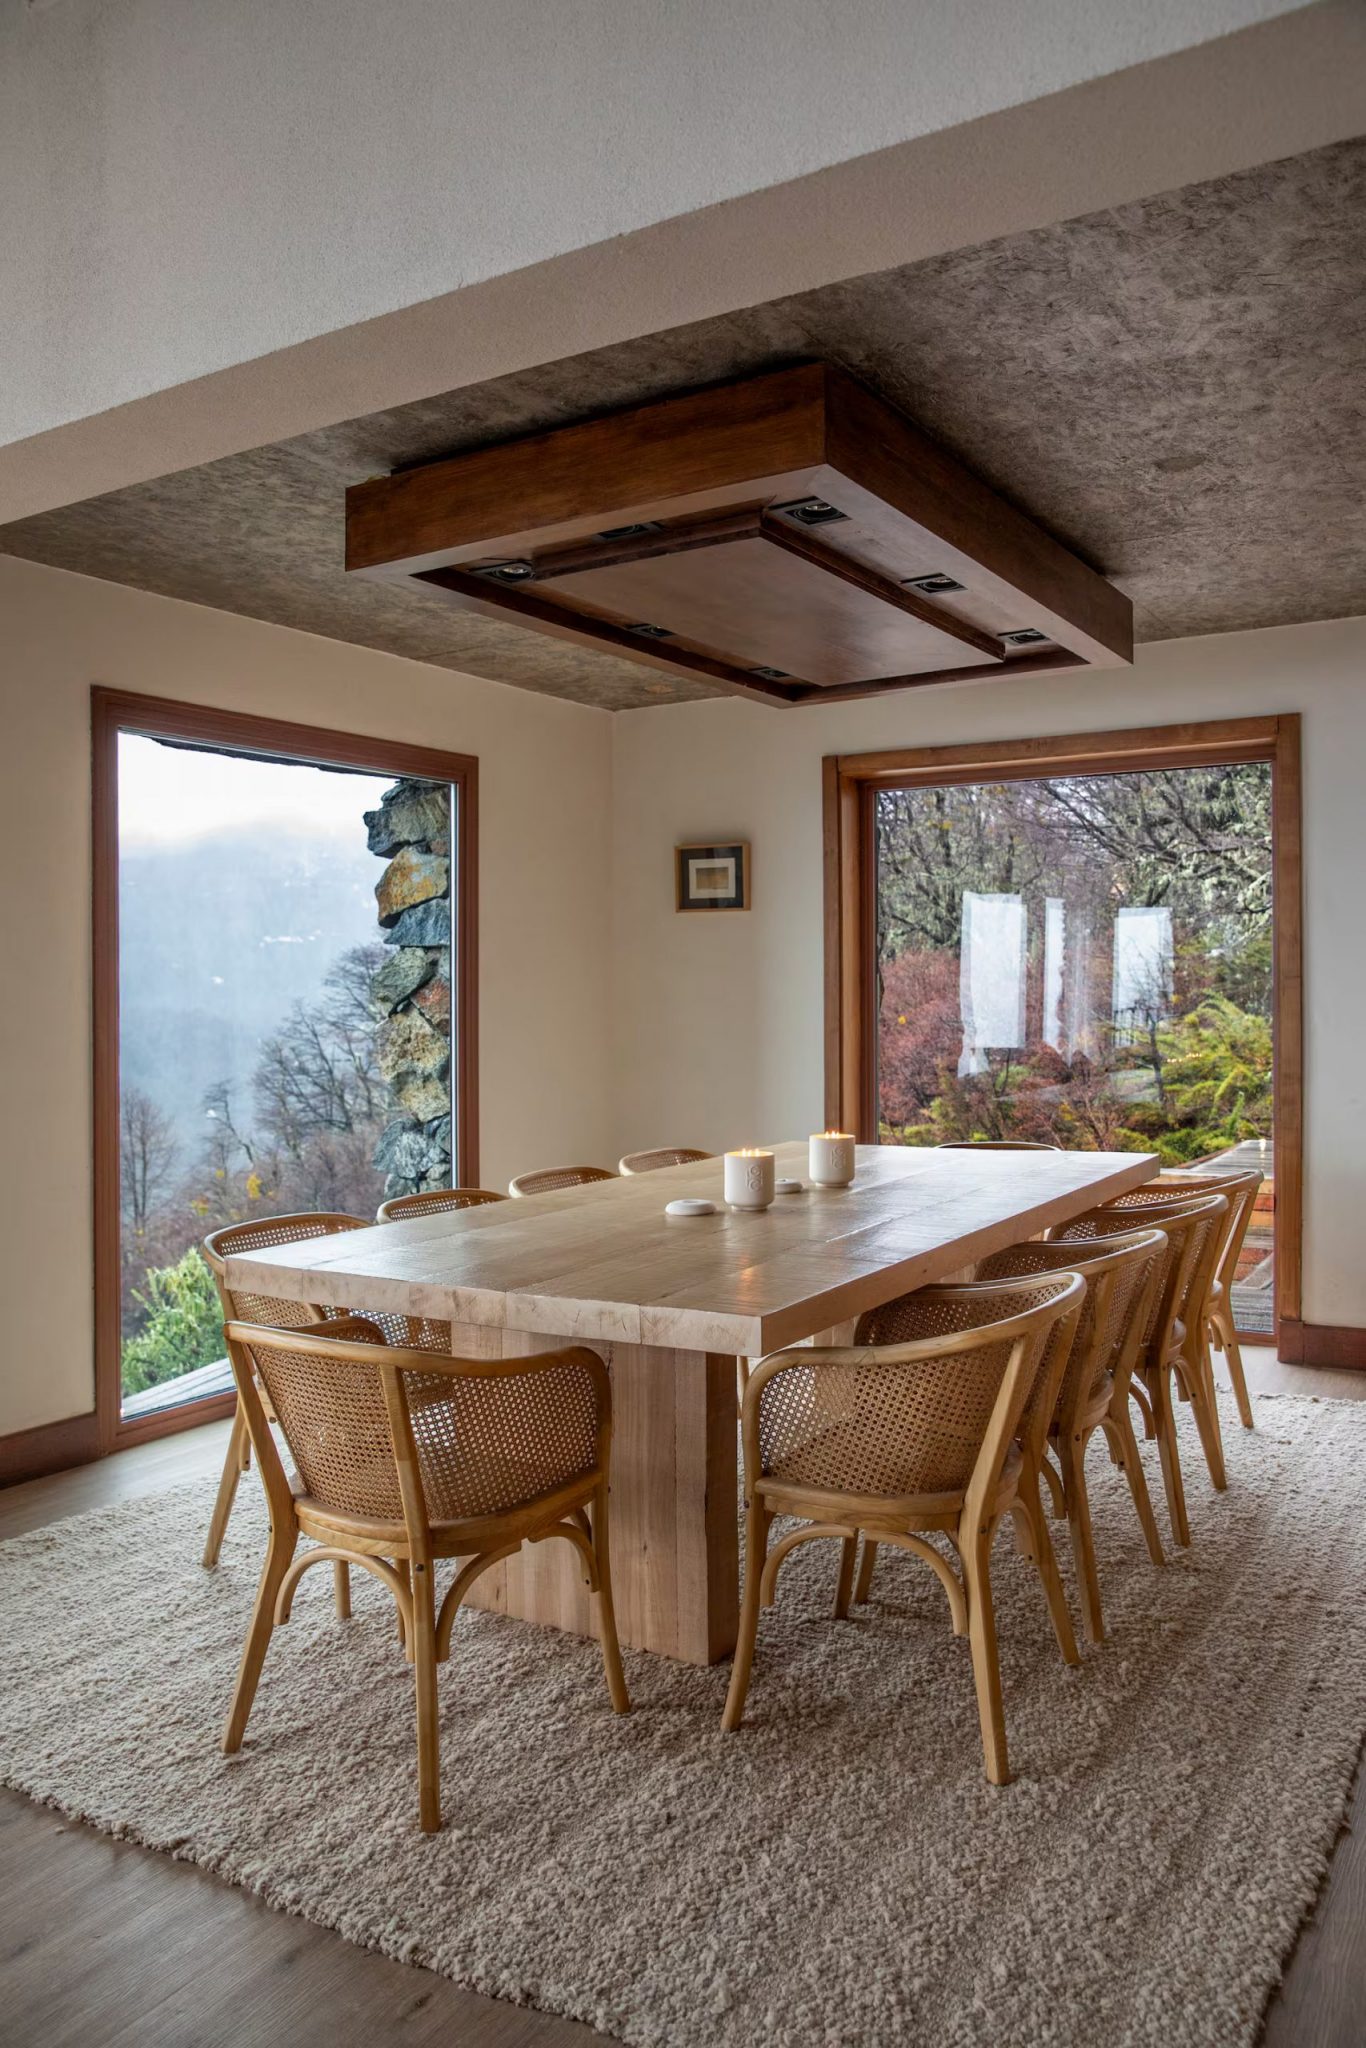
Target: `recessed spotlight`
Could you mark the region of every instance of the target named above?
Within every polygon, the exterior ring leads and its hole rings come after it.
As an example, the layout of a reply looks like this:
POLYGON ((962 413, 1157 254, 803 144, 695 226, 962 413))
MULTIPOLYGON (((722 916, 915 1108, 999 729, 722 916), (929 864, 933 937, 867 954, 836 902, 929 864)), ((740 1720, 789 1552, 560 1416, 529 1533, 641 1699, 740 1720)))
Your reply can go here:
POLYGON ((965 585, 947 574, 935 573, 904 579, 904 585, 927 595, 945 594, 962 591, 965 585))
POLYGON ((599 531, 596 537, 601 541, 613 542, 654 533, 661 530, 661 521, 646 521, 633 523, 599 531))
POLYGON ((769 680, 788 680, 791 673, 772 666, 761 665, 751 668, 750 673, 759 678, 769 680))
POLYGON ((637 622, 627 626, 625 630, 638 636, 653 639, 661 639, 673 636, 672 630, 657 624, 642 622, 637 622))
POLYGON ((1020 629, 1004 633, 1000 636, 1003 644, 1010 646, 1021 646, 1045 642, 1047 637, 1042 631, 1035 629, 1020 629))
POLYGON ((477 566, 473 573, 499 583, 512 584, 531 580, 535 574, 534 565, 524 559, 477 566))
POLYGON ((847 516, 825 500, 813 497, 774 508, 781 514, 804 526, 816 526, 845 520, 847 516))

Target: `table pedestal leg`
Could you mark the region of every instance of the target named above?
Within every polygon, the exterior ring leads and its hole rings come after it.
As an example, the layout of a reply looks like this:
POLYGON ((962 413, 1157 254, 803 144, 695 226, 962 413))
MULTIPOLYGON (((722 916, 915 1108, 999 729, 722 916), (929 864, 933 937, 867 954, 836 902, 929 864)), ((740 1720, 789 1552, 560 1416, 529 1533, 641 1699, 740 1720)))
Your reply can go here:
MULTIPOLYGON (((611 1370, 613 1390, 610 1541, 617 1628, 622 1644, 705 1665, 723 1658, 735 1647, 738 1614, 737 1443, 734 1357, 663 1347, 594 1343, 611 1370)), ((483 1575, 470 1590, 469 1604, 587 1635, 594 1634, 593 1607, 575 1551, 565 1543, 532 1545, 483 1575)), ((526 1355, 581 1339, 455 1325, 451 1350, 457 1356, 526 1355)))

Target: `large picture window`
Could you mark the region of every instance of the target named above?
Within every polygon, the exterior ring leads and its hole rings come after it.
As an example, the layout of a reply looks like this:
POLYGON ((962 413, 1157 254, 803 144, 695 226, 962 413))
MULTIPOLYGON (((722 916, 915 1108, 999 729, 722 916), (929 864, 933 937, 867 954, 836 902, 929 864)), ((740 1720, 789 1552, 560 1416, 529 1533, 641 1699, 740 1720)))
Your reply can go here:
POLYGON ((1299 1055, 1297 730, 1290 719, 849 759, 827 764, 827 926, 830 943, 828 1115, 886 1144, 925 1145, 976 1140, 1044 1142, 1075 1149, 1154 1151, 1165 1168, 1214 1172, 1254 1165, 1266 1176, 1233 1294, 1241 1333, 1270 1341, 1281 1318, 1297 1319, 1299 1254, 1299 1055))
POLYGON ((233 1399, 214 1284, 199 1245, 219 1225, 303 1210, 370 1216, 385 1197, 474 1179, 472 1002, 474 764, 467 759, 97 691, 94 701, 98 1395, 105 1446, 203 1419, 233 1399))

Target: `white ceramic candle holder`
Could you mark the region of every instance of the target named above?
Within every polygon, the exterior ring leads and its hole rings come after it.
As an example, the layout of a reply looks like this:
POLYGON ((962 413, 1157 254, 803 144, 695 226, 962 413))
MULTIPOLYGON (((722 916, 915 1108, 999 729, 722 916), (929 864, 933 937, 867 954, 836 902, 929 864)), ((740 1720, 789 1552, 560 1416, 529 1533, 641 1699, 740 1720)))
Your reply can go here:
POLYGON ((809 1139, 809 1177, 816 1186, 827 1188, 847 1187, 853 1181, 855 1173, 855 1138, 849 1134, 828 1131, 821 1134, 812 1134, 809 1139))
POLYGON ((748 1148, 726 1153, 724 1159, 724 1200, 733 1209, 757 1211, 767 1209, 775 1197, 775 1160, 772 1151, 748 1148))

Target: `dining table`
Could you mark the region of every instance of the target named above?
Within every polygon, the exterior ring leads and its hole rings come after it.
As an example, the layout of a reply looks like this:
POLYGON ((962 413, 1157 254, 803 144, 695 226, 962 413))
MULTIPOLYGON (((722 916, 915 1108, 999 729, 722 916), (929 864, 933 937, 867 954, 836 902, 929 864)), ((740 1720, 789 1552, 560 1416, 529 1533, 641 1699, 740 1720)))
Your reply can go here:
MULTIPOLYGON (((849 1187, 819 1188, 806 1181, 807 1141, 774 1145, 777 1175, 803 1183, 758 1212, 724 1206, 722 1157, 234 1255, 227 1263, 227 1288, 360 1313, 397 1313, 449 1325, 451 1354, 468 1359, 515 1357, 576 1343, 593 1347, 609 1366, 613 1393, 611 1556, 618 1627, 624 1645, 704 1665, 734 1649, 738 1616, 737 1361, 808 1341, 849 1341, 856 1318, 912 1289, 958 1277, 986 1255, 1045 1231, 1154 1178, 1160 1162, 1150 1153, 858 1146, 849 1187), (710 1198, 713 1214, 668 1216, 665 1207, 679 1197, 710 1198)), ((592 1602, 569 1545, 536 1544, 492 1568, 470 1588, 469 1604, 586 1635, 593 1633, 592 1602)))

